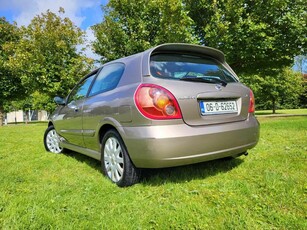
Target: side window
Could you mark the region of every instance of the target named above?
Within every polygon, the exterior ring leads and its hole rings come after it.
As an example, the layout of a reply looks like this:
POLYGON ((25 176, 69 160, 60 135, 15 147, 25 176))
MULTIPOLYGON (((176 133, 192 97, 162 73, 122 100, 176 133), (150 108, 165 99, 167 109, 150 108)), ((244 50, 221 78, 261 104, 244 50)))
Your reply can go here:
POLYGON ((70 102, 79 100, 84 98, 85 97, 92 82, 95 76, 95 74, 92 75, 85 79, 81 82, 74 88, 69 96, 68 101, 67 103, 71 103, 70 102))
POLYGON ((89 96, 108 91, 114 89, 117 85, 124 71, 125 65, 122 63, 116 63, 105 66, 101 71, 100 71, 90 91, 89 96))

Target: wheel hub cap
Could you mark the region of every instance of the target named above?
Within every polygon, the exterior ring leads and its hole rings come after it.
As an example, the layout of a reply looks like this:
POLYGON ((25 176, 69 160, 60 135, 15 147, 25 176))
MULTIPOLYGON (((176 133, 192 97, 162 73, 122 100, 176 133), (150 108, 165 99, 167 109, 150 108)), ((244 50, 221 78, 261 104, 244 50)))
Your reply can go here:
POLYGON ((59 138, 55 130, 54 129, 49 131, 46 138, 46 142, 47 146, 50 151, 51 152, 55 153, 59 153, 63 150, 62 149, 59 145, 59 138))
POLYGON ((117 182, 122 179, 123 174, 124 166, 123 156, 122 149, 117 139, 113 137, 109 137, 111 138, 108 138, 105 144, 104 151, 104 161, 106 172, 108 176, 113 182, 117 182))

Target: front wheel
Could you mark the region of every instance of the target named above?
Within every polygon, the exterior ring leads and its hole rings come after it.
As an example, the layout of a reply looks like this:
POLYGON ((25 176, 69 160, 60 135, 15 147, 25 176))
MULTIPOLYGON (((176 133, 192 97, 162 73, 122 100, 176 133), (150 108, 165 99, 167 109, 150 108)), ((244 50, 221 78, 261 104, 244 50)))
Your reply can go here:
POLYGON ((58 135, 53 125, 50 125, 46 130, 44 136, 44 145, 46 150, 53 153, 62 153, 64 148, 60 147, 59 143, 60 143, 58 135))
POLYGON ((105 175, 114 183, 121 187, 130 186, 138 182, 140 175, 140 170, 135 167, 131 161, 123 141, 118 133, 114 130, 107 131, 102 140, 101 161, 102 170, 105 175))

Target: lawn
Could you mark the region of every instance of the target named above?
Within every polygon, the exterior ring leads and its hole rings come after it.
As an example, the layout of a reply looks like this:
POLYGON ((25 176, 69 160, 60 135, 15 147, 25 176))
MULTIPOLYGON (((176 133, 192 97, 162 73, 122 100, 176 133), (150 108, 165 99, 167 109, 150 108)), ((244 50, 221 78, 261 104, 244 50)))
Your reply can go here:
POLYGON ((307 163, 307 116, 300 117, 259 118, 261 125, 261 136, 259 144, 245 156, 230 160, 219 160, 188 166, 166 169, 146 171, 141 183, 127 188, 119 188, 101 175, 99 162, 76 153, 54 154, 45 152, 42 142, 45 124, 15 125, 0 127, 0 229, 307 229, 306 215, 307 211, 307 163))
MULTIPOLYGON (((307 115, 307 110, 306 108, 304 109, 286 109, 278 110, 277 108, 276 113, 275 115, 307 115)), ((256 115, 273 115, 272 112, 272 110, 256 110, 256 115)))

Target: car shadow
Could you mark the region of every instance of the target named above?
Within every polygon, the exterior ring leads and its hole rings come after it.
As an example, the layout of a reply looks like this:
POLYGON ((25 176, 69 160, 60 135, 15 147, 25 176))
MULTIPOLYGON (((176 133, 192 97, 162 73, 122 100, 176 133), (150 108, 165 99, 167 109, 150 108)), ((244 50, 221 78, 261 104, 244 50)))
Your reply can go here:
POLYGON ((101 166, 100 161, 94 159, 83 154, 70 150, 65 149, 65 152, 63 152, 64 155, 68 157, 70 157, 82 163, 84 163, 88 165, 94 169, 98 171, 101 171, 101 166))
MULTIPOLYGON (((215 175, 220 173, 224 173, 230 171, 240 165, 244 161, 240 158, 225 158, 196 164, 175 167, 155 169, 141 169, 141 178, 140 183, 146 186, 157 186, 162 185, 166 183, 182 183, 197 179, 204 179, 215 175)), ((100 162, 94 159, 80 153, 69 150, 63 153, 68 157, 70 157, 80 162, 85 163, 94 169, 101 172, 101 166, 100 162)))
POLYGON ((162 185, 168 183, 183 183, 191 181, 197 179, 204 179, 216 175, 220 173, 224 173, 230 171, 240 165, 244 161, 239 158, 224 158, 222 159, 214 160, 190 165, 158 169, 149 169, 143 170, 141 182, 143 185, 154 186, 162 185))

